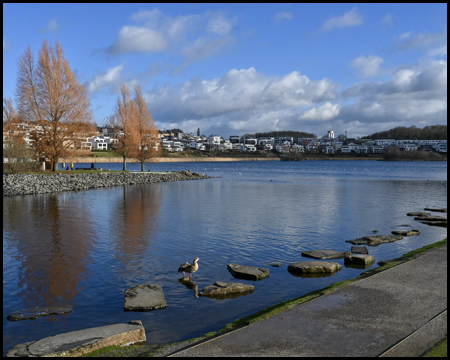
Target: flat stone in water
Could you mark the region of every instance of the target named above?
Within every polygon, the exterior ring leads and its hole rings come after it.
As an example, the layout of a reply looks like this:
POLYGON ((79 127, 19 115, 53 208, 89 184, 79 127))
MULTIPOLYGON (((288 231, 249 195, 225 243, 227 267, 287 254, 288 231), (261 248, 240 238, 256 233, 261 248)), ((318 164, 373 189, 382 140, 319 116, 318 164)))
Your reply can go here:
POLYGON ((368 254, 368 248, 365 246, 352 246, 351 249, 351 253, 360 254, 368 254))
POLYGON ((374 261, 375 263, 375 259, 373 256, 366 254, 357 254, 355 255, 351 255, 344 258, 344 263, 347 264, 351 264, 362 265, 367 266, 365 265, 373 264, 374 261))
POLYGON ((408 214, 407 212, 407 216, 427 216, 431 215, 431 213, 425 212, 409 212, 408 214))
POLYGON ((164 294, 160 286, 156 284, 144 284, 142 285, 138 285, 125 291, 125 298, 124 311, 142 311, 161 310, 166 308, 167 304, 165 300, 164 294))
POLYGON ((445 212, 445 213, 447 212, 447 208, 425 208, 424 210, 439 212, 445 212))
POLYGON ((416 229, 413 229, 409 230, 396 230, 392 231, 392 234, 406 236, 420 235, 420 231, 416 229))
POLYGON ((307 257, 318 259, 337 259, 342 258, 348 255, 350 255, 350 251, 346 251, 342 252, 333 250, 313 250, 309 251, 306 251, 302 252, 302 256, 307 257))
POLYGON ((116 324, 65 333, 35 341, 17 345, 7 353, 7 357, 69 357, 77 357, 107 346, 121 345, 123 346, 146 341, 145 330, 141 321, 135 320, 125 324, 116 324))
POLYGON ((345 241, 356 245, 362 245, 377 246, 383 243, 387 243, 392 242, 403 239, 403 235, 373 235, 369 236, 365 236, 365 237, 352 240, 349 240, 345 241))
POLYGON ((235 278, 253 280, 261 280, 269 277, 269 270, 264 268, 255 267, 242 265, 232 263, 227 265, 227 268, 235 278))
POLYGON ((42 316, 57 315, 71 313, 73 310, 69 307, 37 307, 30 309, 20 309, 15 311, 8 315, 7 319, 10 321, 15 321, 32 319, 36 319, 42 316))
POLYGON ((255 290, 253 285, 231 282, 225 282, 217 281, 212 285, 210 285, 204 288, 199 294, 201 296, 206 296, 210 297, 223 299, 228 298, 233 298, 251 293, 255 290))
POLYGON ((333 273, 342 269, 342 265, 336 262, 324 261, 302 261, 304 262, 299 262, 288 265, 288 271, 292 273, 333 273))
POLYGON ((415 219, 413 220, 417 220, 434 221, 447 221, 447 218, 440 216, 418 216, 413 218, 415 219))

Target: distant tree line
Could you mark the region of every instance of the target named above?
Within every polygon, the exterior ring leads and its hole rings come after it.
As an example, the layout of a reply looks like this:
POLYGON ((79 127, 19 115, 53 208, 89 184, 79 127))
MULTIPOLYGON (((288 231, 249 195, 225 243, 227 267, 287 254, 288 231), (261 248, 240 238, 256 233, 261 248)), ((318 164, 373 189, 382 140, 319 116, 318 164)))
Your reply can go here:
POLYGON ((413 125, 409 127, 396 127, 392 129, 385 131, 379 132, 363 137, 363 139, 385 139, 408 140, 447 140, 447 125, 440 125, 426 126, 422 129, 413 125))
POLYGON ((385 150, 383 157, 386 160, 425 160, 423 161, 430 160, 442 160, 444 159, 443 155, 433 152, 422 150, 413 150, 405 151, 396 146, 388 146, 385 150))
POLYGON ((294 142, 298 142, 298 138, 317 138, 316 134, 303 132, 295 131, 291 131, 287 130, 289 131, 281 131, 261 132, 255 133, 255 137, 257 138, 264 137, 292 137, 294 138, 294 142))

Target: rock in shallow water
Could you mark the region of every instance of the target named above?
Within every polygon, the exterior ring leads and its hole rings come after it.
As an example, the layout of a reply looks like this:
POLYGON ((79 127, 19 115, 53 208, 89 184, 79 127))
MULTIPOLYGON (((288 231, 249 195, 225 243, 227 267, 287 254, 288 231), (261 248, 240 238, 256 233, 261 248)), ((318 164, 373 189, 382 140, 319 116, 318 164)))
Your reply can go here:
POLYGON ((159 285, 155 284, 145 284, 141 285, 138 285, 125 291, 125 298, 124 311, 144 311, 161 310, 166 308, 167 304, 162 289, 159 285))
POLYGON ((292 273, 333 273, 342 269, 342 265, 336 262, 322 261, 302 261, 304 262, 293 263, 288 266, 288 271, 292 273))
POLYGON ((256 280, 261 280, 269 277, 269 269, 249 266, 241 265, 233 263, 227 265, 228 269, 235 278, 243 279, 256 280))
POLYGON ((350 255, 350 251, 344 251, 344 252, 332 250, 313 250, 309 251, 306 251, 302 252, 302 256, 307 257, 318 259, 337 259, 342 258, 348 255, 350 255))
POLYGON ((15 321, 32 319, 36 319, 42 316, 57 315, 71 313, 73 310, 69 307, 37 307, 29 309, 20 309, 15 311, 8 315, 7 319, 10 321, 15 321))
POLYGON ((216 298, 230 298, 237 297, 242 295, 246 295, 254 291, 254 286, 252 285, 240 283, 230 282, 225 282, 217 281, 212 285, 210 285, 204 288, 199 294, 201 296, 206 296, 216 298))

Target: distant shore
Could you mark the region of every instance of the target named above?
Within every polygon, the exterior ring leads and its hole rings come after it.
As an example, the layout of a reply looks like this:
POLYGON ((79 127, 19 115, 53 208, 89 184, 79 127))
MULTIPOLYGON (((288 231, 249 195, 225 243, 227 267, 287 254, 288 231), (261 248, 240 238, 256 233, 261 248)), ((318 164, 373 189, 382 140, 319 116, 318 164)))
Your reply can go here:
MULTIPOLYGON (((170 162, 208 162, 215 161, 219 162, 228 161, 280 161, 280 158, 255 158, 247 157, 249 158, 226 157, 181 157, 177 158, 161 157, 154 158, 148 163, 170 162)), ((74 157, 72 158, 60 158, 58 163, 64 163, 68 164, 73 163, 123 163, 123 157, 74 157)), ((135 159, 127 158, 127 162, 140 162, 135 159)))

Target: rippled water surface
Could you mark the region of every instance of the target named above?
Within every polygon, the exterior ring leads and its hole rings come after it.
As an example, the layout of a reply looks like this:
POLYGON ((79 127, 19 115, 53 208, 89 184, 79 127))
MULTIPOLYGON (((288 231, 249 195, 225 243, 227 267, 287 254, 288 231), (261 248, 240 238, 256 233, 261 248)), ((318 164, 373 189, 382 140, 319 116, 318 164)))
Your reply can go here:
MULTIPOLYGON (((344 241, 371 234, 373 230, 379 230, 379 234, 387 234, 408 224, 421 231, 421 235, 368 249, 378 261, 397 257, 406 252, 446 238, 446 228, 427 226, 405 215, 410 211, 421 211, 426 207, 447 207, 447 162, 312 161, 292 162, 230 162, 162 163, 147 165, 148 169, 160 171, 190 170, 221 177, 207 180, 140 185, 46 195, 3 197, 3 354, 17 344, 71 331, 140 319, 145 326, 148 344, 179 341, 217 330, 232 321, 279 302, 296 297, 338 281, 355 277, 364 270, 345 267, 331 277, 305 278, 292 276, 287 270, 287 264, 309 259, 300 257, 302 251, 317 249, 349 250, 351 245, 344 241), (166 309, 147 312, 124 312, 124 290, 143 283, 157 283, 162 287, 168 305, 166 309), (254 293, 234 299, 218 300, 194 296, 194 288, 201 290, 217 280, 245 282, 255 285, 254 293), (16 322, 6 320, 7 315, 17 309, 37 306, 72 306, 74 313, 16 322), (227 264, 233 263, 270 268, 270 278, 261 281, 237 280, 227 271, 227 264), (191 261, 199 256, 199 268, 190 287, 179 282, 178 266, 185 261, 191 261), (268 266, 269 262, 283 262, 280 268, 268 266)), ((98 164, 101 168, 120 169, 122 164, 98 164)), ((139 170, 139 164, 130 163, 127 170, 139 170)))

